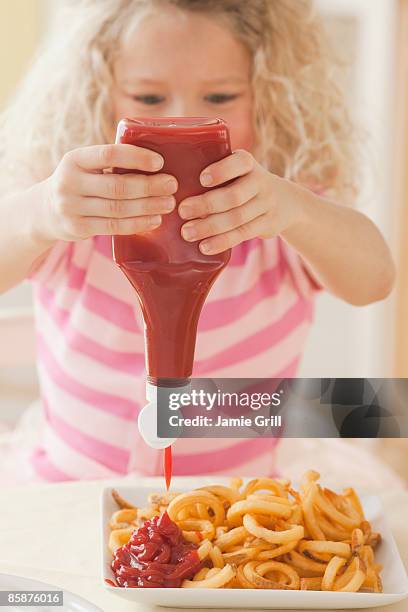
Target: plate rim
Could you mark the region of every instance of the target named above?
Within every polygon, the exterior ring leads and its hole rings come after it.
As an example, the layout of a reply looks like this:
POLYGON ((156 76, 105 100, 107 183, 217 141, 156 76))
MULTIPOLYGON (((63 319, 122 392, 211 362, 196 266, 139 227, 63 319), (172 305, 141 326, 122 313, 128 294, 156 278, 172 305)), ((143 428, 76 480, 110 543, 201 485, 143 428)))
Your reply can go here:
MULTIPOLYGON (((97 605, 81 596, 71 591, 60 586, 34 578, 29 577, 19 574, 13 574, 2 572, 0 572, 0 581, 2 577, 8 578, 7 577, 17 578, 22 580, 28 582, 34 583, 40 587, 48 587, 41 590, 58 591, 62 591, 65 599, 65 594, 69 595, 73 599, 73 603, 78 603, 85 604, 89 606, 92 606, 89 612, 103 612, 103 610, 97 606, 97 605)), ((64 606, 65 608, 65 601, 64 606)))

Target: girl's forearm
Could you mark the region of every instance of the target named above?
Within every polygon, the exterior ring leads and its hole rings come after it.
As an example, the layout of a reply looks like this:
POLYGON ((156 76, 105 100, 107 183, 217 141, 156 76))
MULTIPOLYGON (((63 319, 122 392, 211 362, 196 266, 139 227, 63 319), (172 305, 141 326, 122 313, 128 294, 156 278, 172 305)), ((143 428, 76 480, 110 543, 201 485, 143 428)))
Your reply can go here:
POLYGON ((376 226, 364 215, 357 211, 322 198, 299 186, 296 186, 302 221, 282 232, 282 237, 300 253, 310 267, 317 280, 330 292, 354 305, 364 305, 384 298, 391 292, 395 278, 395 268, 389 248, 376 226))
POLYGON ((45 185, 42 181, 23 191, 2 197, 0 201, 0 293, 7 291, 26 278, 32 268, 54 243, 42 236, 40 229, 39 229, 42 205, 45 197, 45 185))

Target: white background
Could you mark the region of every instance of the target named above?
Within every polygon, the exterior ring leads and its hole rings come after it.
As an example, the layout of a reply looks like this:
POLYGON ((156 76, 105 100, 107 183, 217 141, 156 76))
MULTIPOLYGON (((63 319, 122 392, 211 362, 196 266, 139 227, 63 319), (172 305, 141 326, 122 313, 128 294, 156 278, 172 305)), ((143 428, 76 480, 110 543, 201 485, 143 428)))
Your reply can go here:
MULTIPOLYGON (((347 57, 354 48, 355 54, 350 76, 351 92, 350 101, 353 112, 368 135, 365 182, 359 202, 359 209, 371 217, 377 224, 395 250, 395 234, 398 212, 393 202, 393 148, 392 135, 394 130, 395 50, 397 19, 397 3, 393 0, 319 0, 318 4, 323 13, 328 17, 330 30, 333 34, 336 48, 347 57), (333 19, 338 24, 333 27, 333 19)), ((352 307, 326 294, 318 298, 315 324, 306 349, 299 375, 307 377, 384 377, 391 374, 392 360, 392 300, 362 308, 352 307)))

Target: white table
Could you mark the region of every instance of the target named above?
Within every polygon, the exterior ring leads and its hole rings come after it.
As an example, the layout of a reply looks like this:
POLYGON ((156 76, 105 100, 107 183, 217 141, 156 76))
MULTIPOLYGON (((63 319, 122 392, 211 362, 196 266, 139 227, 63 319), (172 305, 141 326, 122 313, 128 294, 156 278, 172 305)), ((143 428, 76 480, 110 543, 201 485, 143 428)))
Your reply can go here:
MULTIPOLYGON (((99 499, 102 487, 106 485, 133 484, 143 484, 160 491, 163 485, 162 478, 137 479, 119 481, 105 481, 81 482, 51 485, 34 485, 22 487, 8 487, 0 490, 0 573, 10 573, 48 582, 86 598, 106 612, 137 612, 143 609, 160 610, 164 608, 149 608, 129 602, 110 593, 103 588, 100 575, 101 555, 99 499)), ((408 491, 391 491, 380 494, 392 530, 404 562, 408 568, 408 491)), ((408 600, 392 606, 377 608, 378 612, 407 612, 408 600)), ((178 486, 194 486, 194 479, 176 479, 174 481, 174 489, 178 486)))

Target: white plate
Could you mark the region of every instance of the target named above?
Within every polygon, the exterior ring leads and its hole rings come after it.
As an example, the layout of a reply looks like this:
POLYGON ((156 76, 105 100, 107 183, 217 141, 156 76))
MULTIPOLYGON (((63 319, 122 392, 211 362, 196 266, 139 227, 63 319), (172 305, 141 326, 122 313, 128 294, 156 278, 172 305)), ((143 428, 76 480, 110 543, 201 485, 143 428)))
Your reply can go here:
POLYGON ((29 612, 33 611, 38 612, 53 612, 57 611, 68 612, 104 612, 99 608, 82 598, 59 587, 35 580, 26 578, 21 576, 5 574, 0 574, 0 590, 15 591, 63 591, 63 596, 64 606, 15 606, 11 605, 4 609, 15 610, 20 612, 25 611, 29 612))
MULTIPOLYGON (((111 496, 112 487, 104 488, 102 496, 102 535, 103 551, 102 578, 105 588, 117 595, 136 602, 169 607, 210 608, 281 609, 337 609, 366 608, 382 606, 400 601, 408 596, 408 578, 390 529, 386 522, 379 499, 373 496, 361 496, 367 519, 372 523, 374 529, 382 534, 383 540, 376 552, 376 560, 383 565, 382 577, 384 593, 352 593, 276 590, 214 589, 150 588, 142 589, 113 587, 105 583, 105 578, 114 579, 110 566, 112 556, 108 547, 110 517, 117 507, 111 496)), ((154 490, 149 487, 120 486, 116 489, 126 499, 138 506, 146 506, 148 495, 154 490)), ((196 486, 200 486, 198 480, 196 486)))

